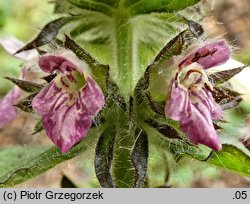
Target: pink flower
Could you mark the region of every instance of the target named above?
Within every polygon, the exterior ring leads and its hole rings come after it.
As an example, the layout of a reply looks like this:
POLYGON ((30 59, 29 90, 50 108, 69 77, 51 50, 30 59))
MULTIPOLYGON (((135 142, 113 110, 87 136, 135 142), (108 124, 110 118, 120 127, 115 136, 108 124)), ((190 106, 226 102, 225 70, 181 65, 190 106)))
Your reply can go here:
POLYGON ((68 151, 74 145, 85 137, 92 123, 92 117, 98 113, 101 110, 105 103, 104 96, 100 88, 87 72, 88 65, 81 61, 79 61, 72 53, 66 52, 68 53, 54 54, 47 54, 41 57, 39 61, 39 65, 42 70, 48 73, 57 73, 57 75, 49 85, 41 90, 35 97, 32 102, 32 105, 35 111, 39 113, 42 117, 42 121, 43 127, 51 140, 60 148, 63 153, 68 151))
POLYGON ((220 150, 221 146, 217 134, 213 125, 213 120, 217 120, 222 118, 222 111, 220 106, 213 99, 211 91, 213 90, 213 86, 208 80, 205 70, 206 69, 223 64, 230 58, 230 50, 224 41, 219 41, 208 44, 192 52, 185 57, 181 61, 178 66, 180 68, 171 82, 168 97, 165 108, 165 116, 174 120, 179 121, 181 130, 196 144, 203 144, 215 150, 220 150))
POLYGON ((15 107, 13 105, 17 103, 21 95, 21 92, 19 88, 17 87, 14 88, 8 92, 0 102, 0 128, 1 128, 9 122, 13 120, 16 117, 17 111, 15 107))

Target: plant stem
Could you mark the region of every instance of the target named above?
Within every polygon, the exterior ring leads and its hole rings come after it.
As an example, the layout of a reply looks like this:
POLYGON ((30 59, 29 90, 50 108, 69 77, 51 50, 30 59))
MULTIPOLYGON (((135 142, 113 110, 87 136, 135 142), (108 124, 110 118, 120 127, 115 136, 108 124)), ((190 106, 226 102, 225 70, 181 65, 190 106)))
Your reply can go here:
POLYGON ((129 101, 129 97, 132 96, 134 87, 138 80, 138 67, 137 63, 138 57, 137 49, 138 45, 135 37, 133 34, 133 27, 129 21, 130 17, 130 12, 121 4, 114 15, 115 27, 115 34, 114 45, 113 50, 115 54, 115 61, 116 61, 114 69, 115 73, 114 72, 115 79, 120 89, 121 93, 124 97, 127 103, 129 101))

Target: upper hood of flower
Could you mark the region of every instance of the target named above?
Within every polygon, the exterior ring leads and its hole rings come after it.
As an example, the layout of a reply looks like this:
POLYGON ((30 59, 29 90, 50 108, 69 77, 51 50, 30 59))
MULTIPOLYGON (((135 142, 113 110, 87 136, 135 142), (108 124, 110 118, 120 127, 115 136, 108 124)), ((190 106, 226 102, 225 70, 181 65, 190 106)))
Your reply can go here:
POLYGON ((218 41, 207 44, 193 51, 189 54, 183 58, 179 65, 179 67, 185 67, 195 62, 199 64, 205 69, 207 69, 216 66, 226 63, 227 60, 229 60, 231 53, 231 51, 229 47, 224 40, 220 40, 222 41, 218 41))

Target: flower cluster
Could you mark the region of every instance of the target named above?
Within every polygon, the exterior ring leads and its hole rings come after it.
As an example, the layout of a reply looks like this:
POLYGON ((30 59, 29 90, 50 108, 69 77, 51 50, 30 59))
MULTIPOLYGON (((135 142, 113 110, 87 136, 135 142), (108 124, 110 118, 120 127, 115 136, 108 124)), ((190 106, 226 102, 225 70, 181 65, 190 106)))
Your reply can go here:
MULTIPOLYGON (((60 148, 63 153, 69 151, 72 147, 86 136, 91 125, 93 117, 102 109, 105 103, 105 99, 102 90, 92 77, 87 64, 76 57, 74 53, 66 50, 61 50, 56 52, 42 55, 38 58, 38 62, 36 66, 40 68, 40 72, 51 74, 56 74, 55 78, 41 90, 32 100, 32 107, 42 118, 42 125, 50 139, 60 148)), ((180 128, 195 144, 203 144, 215 150, 220 150, 221 146, 214 126, 213 121, 222 119, 222 109, 214 100, 212 94, 213 90, 213 86, 208 79, 206 70, 213 67, 223 64, 229 59, 231 54, 229 46, 223 40, 205 45, 198 49, 193 51, 182 59, 177 65, 178 69, 170 82, 168 96, 165 107, 165 116, 179 122, 180 128)), ((16 104, 21 96, 20 88, 16 87, 4 97, 0 103, 1 116, 0 123, 0 127, 14 118, 18 111, 12 105, 16 104)), ((26 65, 23 69, 21 79, 25 79, 26 65)))

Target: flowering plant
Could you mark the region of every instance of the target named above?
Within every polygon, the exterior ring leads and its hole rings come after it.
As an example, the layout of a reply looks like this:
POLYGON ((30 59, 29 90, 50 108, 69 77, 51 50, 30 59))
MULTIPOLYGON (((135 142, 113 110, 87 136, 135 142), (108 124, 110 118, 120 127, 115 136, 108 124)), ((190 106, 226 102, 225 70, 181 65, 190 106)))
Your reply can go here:
MULTIPOLYGON (((210 69, 224 64, 230 60, 232 51, 226 40, 203 41, 204 31, 199 23, 185 16, 185 8, 197 5, 198 0, 175 1, 163 0, 148 1, 122 0, 87 1, 83 0, 55 0, 55 12, 64 16, 46 24, 36 38, 26 45, 16 48, 14 39, 0 42, 13 56, 20 56, 32 52, 32 57, 26 59, 31 63, 24 63, 20 79, 5 77, 17 85, 0 101, 0 127, 9 122, 17 115, 17 108, 37 115, 41 118, 36 125, 34 133, 44 130, 55 146, 33 158, 26 164, 16 167, 1 177, 0 185, 4 187, 15 185, 44 172, 62 162, 79 155, 90 147, 95 148, 95 158, 93 164, 98 181, 102 187, 148 187, 153 176, 147 171, 152 164, 153 147, 177 161, 190 158, 236 172, 249 177, 250 159, 247 148, 221 142, 217 131, 222 128, 218 123, 224 123, 222 110, 235 108, 241 101, 240 94, 229 87, 227 81, 243 70, 246 66, 234 67, 229 70, 211 73, 210 69), (84 49, 84 44, 99 50, 99 56, 94 57, 84 49), (64 37, 60 33, 68 33, 64 37), (163 43, 167 44, 160 50, 163 43)), ((160 163, 167 161, 161 159, 160 163)))

